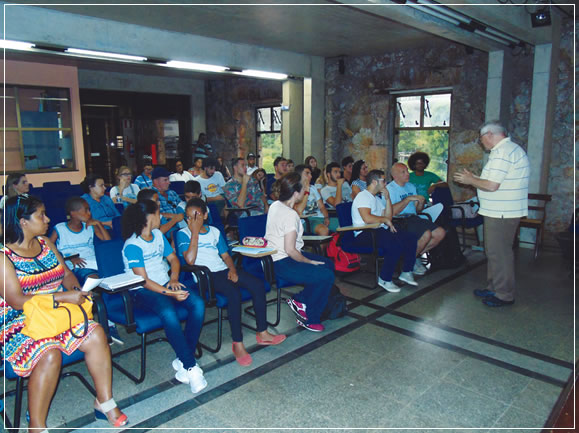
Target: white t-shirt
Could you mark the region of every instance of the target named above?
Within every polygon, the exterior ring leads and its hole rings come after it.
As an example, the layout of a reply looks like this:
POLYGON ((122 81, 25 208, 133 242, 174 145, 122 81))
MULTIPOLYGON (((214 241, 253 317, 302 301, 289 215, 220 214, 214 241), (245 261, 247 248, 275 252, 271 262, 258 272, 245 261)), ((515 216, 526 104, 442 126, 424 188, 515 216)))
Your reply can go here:
MULTIPOLYGON (((205 225, 208 229, 208 233, 199 233, 198 246, 195 265, 204 266, 208 267, 211 272, 218 272, 227 269, 227 266, 220 255, 229 251, 226 242, 221 235, 220 231, 215 227, 205 225)), ((177 251, 182 257, 189 247, 191 239, 191 233, 188 227, 181 230, 177 233, 177 251)))
MULTIPOLYGON (((68 227, 66 222, 58 223, 54 228, 58 235, 56 246, 63 256, 73 255, 78 253, 80 258, 86 260, 85 268, 90 269, 98 270, 94 247, 94 228, 91 226, 87 227, 85 223, 82 223, 82 230, 79 232, 74 232, 68 227)), ((74 267, 71 262, 67 260, 65 262, 69 269, 73 269, 74 267)))
MULTIPOLYGON (((321 190, 321 195, 325 205, 333 208, 333 206, 328 203, 327 200, 330 197, 336 197, 337 187, 335 186, 325 185, 321 190)), ((351 202, 352 200, 351 195, 352 197, 352 190, 350 186, 346 181, 342 185, 342 203, 347 202, 351 202)))
POLYGON ((191 180, 195 180, 194 176, 192 175, 187 171, 183 171, 181 174, 177 173, 173 173, 169 176, 169 180, 172 182, 181 181, 186 182, 191 180))
POLYGON ((247 169, 246 174, 250 176, 257 170, 260 168, 258 166, 250 167, 248 165, 247 169))
POLYGON ((297 212, 279 201, 276 201, 270 206, 267 218, 265 238, 268 242, 268 246, 278 251, 272 257, 273 261, 277 261, 289 257, 285 250, 284 236, 292 231, 296 231, 297 235, 296 240, 296 249, 300 252, 304 245, 302 238, 304 230, 299 216, 297 212))
POLYGON ((202 194, 206 197, 216 197, 223 194, 223 189, 222 189, 226 182, 225 181, 222 174, 217 171, 209 178, 205 179, 200 175, 193 179, 200 183, 201 189, 202 194))
POLYGON ((130 238, 126 240, 123 249, 123 259, 125 272, 130 272, 132 268, 140 267, 144 267, 149 279, 163 286, 169 282, 170 278, 168 274, 170 268, 166 259, 173 251, 168 241, 159 229, 152 230, 153 240, 147 241, 140 237, 133 234, 130 238))
MULTIPOLYGON (((123 190, 122 196, 136 200, 140 189, 136 184, 132 184, 123 190)), ((119 190, 118 186, 111 187, 111 189, 109 194, 114 203, 117 203, 117 198, 119 195, 119 190)), ((123 201, 122 202, 126 208, 130 203, 123 201)))
POLYGON ((307 203, 305 208, 301 214, 314 217, 324 217, 321 211, 318 206, 318 200, 321 200, 321 196, 317 187, 310 187, 310 194, 306 195, 307 199, 307 203))
MULTIPOLYGON (((369 208, 372 215, 381 216, 385 208, 381 201, 367 190, 362 190, 355 198, 352 204, 351 214, 352 218, 352 226, 362 226, 366 224, 360 214, 358 208, 369 208)), ((357 230, 353 235, 357 236, 362 232, 357 230)), ((388 229, 388 225, 382 224, 385 229, 388 229)))

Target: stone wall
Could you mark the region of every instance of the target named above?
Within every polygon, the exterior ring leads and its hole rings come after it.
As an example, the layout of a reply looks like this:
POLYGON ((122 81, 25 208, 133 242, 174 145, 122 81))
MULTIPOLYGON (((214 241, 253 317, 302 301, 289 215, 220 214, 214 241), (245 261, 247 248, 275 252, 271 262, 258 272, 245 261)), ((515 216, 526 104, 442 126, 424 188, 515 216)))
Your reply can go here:
POLYGON ((275 81, 241 78, 228 78, 220 80, 207 80, 206 85, 206 115, 208 140, 212 145, 216 154, 223 157, 226 162, 236 156, 244 156, 251 151, 255 152, 256 142, 256 129, 255 108, 263 105, 274 104, 281 104, 282 98, 282 85, 281 81, 275 81))
MULTIPOLYGON (((389 168, 392 162, 393 142, 394 97, 388 91, 452 87, 452 103, 450 141, 450 158, 449 176, 458 169, 465 167, 477 172, 481 171, 483 151, 478 144, 478 128, 484 119, 488 54, 475 50, 467 50, 461 45, 444 42, 417 49, 389 52, 382 55, 326 59, 327 96, 326 101, 326 161, 340 161, 344 156, 351 155, 356 159, 365 159, 371 168, 389 168), (340 71, 340 60, 344 62, 343 74, 340 71)), ((464 198, 474 195, 471 191, 452 185, 454 198, 464 198)))

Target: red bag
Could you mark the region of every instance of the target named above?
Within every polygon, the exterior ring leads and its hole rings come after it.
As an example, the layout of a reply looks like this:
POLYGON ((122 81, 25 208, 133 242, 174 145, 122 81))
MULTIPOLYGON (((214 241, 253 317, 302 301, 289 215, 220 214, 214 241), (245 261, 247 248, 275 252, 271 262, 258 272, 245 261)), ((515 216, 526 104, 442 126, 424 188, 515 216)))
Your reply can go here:
POLYGON ((353 272, 359 270, 361 265, 361 257, 357 254, 348 253, 342 250, 342 248, 337 244, 340 236, 339 232, 332 235, 332 239, 328 245, 326 252, 327 256, 333 260, 335 266, 335 270, 341 272, 353 272))

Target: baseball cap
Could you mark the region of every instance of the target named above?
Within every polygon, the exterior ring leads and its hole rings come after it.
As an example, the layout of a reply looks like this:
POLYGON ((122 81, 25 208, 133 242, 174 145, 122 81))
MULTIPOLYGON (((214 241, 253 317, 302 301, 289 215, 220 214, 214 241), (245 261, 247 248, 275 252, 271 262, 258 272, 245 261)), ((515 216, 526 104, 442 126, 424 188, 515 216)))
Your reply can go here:
POLYGON ((168 177, 170 176, 170 172, 166 169, 163 167, 156 167, 152 172, 152 180, 154 180, 161 177, 168 177))
POLYGON ((254 158, 257 156, 253 153, 248 153, 247 158, 248 159, 253 157, 254 158))

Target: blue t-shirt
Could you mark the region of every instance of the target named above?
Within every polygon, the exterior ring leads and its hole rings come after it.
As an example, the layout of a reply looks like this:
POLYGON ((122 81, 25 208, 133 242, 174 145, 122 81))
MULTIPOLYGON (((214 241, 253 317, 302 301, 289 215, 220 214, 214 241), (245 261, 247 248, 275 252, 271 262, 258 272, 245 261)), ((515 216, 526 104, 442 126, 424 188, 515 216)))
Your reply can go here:
POLYGON ((143 172, 138 176, 135 178, 134 182, 139 188, 140 189, 153 188, 152 179, 147 176, 143 172))
MULTIPOLYGON (((409 182, 402 186, 398 185, 395 181, 391 181, 387 186, 390 196, 391 203, 395 204, 403 200, 408 196, 417 195, 416 187, 409 182)), ((412 201, 397 215, 416 215, 416 202, 412 201)))
POLYGON ((99 201, 94 200, 88 193, 84 193, 81 197, 86 200, 89 205, 92 217, 97 220, 103 222, 107 222, 111 221, 114 217, 121 216, 115 205, 109 196, 105 195, 101 197, 99 201))
MULTIPOLYGON (((205 225, 204 227, 208 230, 206 233, 199 233, 198 248, 195 265, 204 266, 208 267, 211 272, 218 272, 227 269, 227 266, 221 257, 222 254, 229 252, 227 244, 221 235, 221 232, 215 227, 205 225)), ((177 234, 177 252, 181 258, 189 247, 191 238, 191 233, 188 227, 180 230, 177 234)))
POLYGON ((166 259, 173 251, 169 243, 158 228, 152 231, 153 238, 151 241, 147 241, 140 237, 133 234, 130 238, 126 240, 123 249, 123 259, 125 272, 129 272, 133 268, 144 268, 149 279, 161 285, 167 284, 170 279, 168 273, 170 269, 169 265, 166 259))

